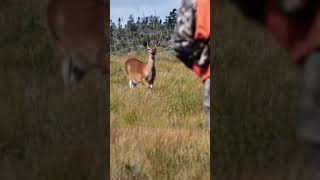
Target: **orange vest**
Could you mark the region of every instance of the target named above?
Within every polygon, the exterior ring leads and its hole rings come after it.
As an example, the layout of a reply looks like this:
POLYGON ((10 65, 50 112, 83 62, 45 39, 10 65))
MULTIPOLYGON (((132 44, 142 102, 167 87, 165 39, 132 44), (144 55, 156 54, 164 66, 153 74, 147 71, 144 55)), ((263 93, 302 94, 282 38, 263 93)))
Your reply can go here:
MULTIPOLYGON (((209 40, 210 36, 210 0, 197 0, 196 3, 196 14, 195 27, 195 31, 194 38, 196 39, 200 39, 209 40)), ((192 68, 193 71, 199 76, 202 81, 208 78, 210 78, 210 66, 209 64, 208 68, 204 69, 195 64, 194 64, 192 68)))

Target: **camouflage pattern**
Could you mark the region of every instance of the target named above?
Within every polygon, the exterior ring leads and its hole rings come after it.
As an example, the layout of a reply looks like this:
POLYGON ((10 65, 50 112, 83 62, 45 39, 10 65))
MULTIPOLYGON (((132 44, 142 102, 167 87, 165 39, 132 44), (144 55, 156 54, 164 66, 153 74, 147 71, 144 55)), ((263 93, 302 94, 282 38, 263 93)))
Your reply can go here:
POLYGON ((210 65, 209 56, 210 58, 209 51, 209 40, 194 40, 195 26, 195 15, 196 11, 195 2, 194 0, 183 0, 180 8, 178 12, 176 26, 171 41, 173 51, 174 50, 175 54, 187 67, 192 68, 192 65, 195 63, 202 68, 206 68, 210 65))
MULTIPOLYGON (((195 0, 182 0, 182 4, 178 12, 177 20, 175 29, 171 41, 173 51, 174 50, 175 54, 188 68, 192 69, 192 66, 195 64, 199 66, 204 69, 207 69, 210 65, 210 56, 209 39, 206 40, 202 39, 194 39, 195 29, 195 15, 196 11, 195 0)), ((209 120, 209 132, 210 130, 210 77, 204 81, 204 104, 209 120)))

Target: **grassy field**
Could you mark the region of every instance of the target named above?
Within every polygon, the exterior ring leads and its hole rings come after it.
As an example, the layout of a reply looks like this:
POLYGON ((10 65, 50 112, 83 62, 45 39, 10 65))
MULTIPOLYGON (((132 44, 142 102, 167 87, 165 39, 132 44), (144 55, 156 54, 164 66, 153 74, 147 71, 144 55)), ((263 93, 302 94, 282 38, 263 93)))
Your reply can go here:
POLYGON ((44 11, 45 1, 37 0, 24 1, 20 0, 2 0, 0 6, 0 27, 1 31, 0 40, 0 179, 7 180, 22 180, 45 179, 49 180, 66 179, 74 180, 89 179, 106 179, 106 171, 107 161, 105 132, 106 110, 106 78, 101 75, 91 73, 76 90, 68 90, 64 88, 60 70, 60 63, 53 61, 53 55, 46 31, 44 11))
POLYGON ((136 89, 129 89, 129 85, 123 70, 123 64, 128 57, 135 57, 143 60, 147 59, 147 51, 135 52, 123 55, 112 56, 110 65, 111 71, 111 80, 110 84, 111 98, 110 106, 111 118, 111 152, 110 156, 111 160, 111 175, 112 179, 181 179, 209 179, 209 166, 210 162, 209 145, 209 140, 206 118, 203 108, 202 102, 203 96, 203 88, 202 84, 192 72, 176 59, 169 52, 158 50, 156 63, 157 75, 155 82, 155 86, 153 90, 149 90, 139 84, 136 89))
POLYGON ((213 89, 214 93, 213 98, 214 112, 213 121, 214 149, 215 179, 222 180, 294 180, 302 180, 302 167, 301 144, 295 134, 295 123, 297 119, 301 77, 299 70, 283 49, 273 39, 270 34, 265 33, 263 29, 245 18, 241 14, 236 8, 226 3, 225 5, 217 4, 214 16, 214 36, 216 44, 214 51, 216 56, 215 63, 215 76, 213 89))

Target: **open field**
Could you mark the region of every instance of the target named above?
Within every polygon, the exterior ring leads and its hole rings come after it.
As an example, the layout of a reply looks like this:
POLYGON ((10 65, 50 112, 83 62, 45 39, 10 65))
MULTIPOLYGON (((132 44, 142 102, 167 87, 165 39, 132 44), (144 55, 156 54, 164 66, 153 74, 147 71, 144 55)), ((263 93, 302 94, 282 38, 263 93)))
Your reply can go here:
POLYGON ((302 163, 301 144, 295 134, 295 123, 297 119, 299 94, 300 90, 299 84, 302 75, 286 53, 274 40, 269 34, 265 34, 263 29, 244 18, 236 8, 226 3, 225 5, 217 4, 214 16, 214 36, 217 46, 214 50, 216 53, 213 103, 214 107, 213 125, 214 149, 215 179, 222 180, 293 180, 301 180, 302 163))
POLYGON ((107 161, 105 132, 106 110, 106 87, 106 78, 99 74, 91 73, 77 89, 71 90, 64 89, 60 71, 60 62, 53 62, 53 55, 46 32, 44 13, 45 1, 37 0, 24 1, 20 0, 3 0, 0 5, 0 27, 1 31, 0 40, 0 179, 7 180, 25 180, 42 179, 53 180, 62 179, 67 180, 106 179, 106 171, 107 161))
POLYGON ((171 54, 161 50, 157 53, 156 62, 157 76, 155 82, 155 86, 153 90, 149 90, 139 84, 136 89, 129 89, 129 85, 123 70, 123 64, 128 57, 135 57, 144 60, 148 57, 145 51, 137 52, 133 52, 129 54, 112 56, 110 65, 111 71, 111 80, 110 84, 111 98, 110 106, 111 120, 111 145, 111 173, 112 179, 184 179, 209 179, 209 166, 210 162, 209 145, 209 137, 207 129, 207 119, 204 113, 202 102, 203 96, 203 88, 202 84, 193 73, 189 70, 171 54))

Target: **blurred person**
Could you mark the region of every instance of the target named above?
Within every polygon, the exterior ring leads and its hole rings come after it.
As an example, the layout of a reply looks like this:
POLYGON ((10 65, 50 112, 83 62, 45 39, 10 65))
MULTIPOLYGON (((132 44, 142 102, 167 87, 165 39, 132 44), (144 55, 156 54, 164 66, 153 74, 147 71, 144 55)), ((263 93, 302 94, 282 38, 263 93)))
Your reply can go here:
POLYGON ((303 71, 304 75, 303 90, 300 116, 297 125, 297 133, 304 143, 305 147, 304 151, 306 172, 308 173, 307 179, 313 180, 320 179, 320 1, 316 0, 262 0, 258 1, 254 0, 232 0, 244 14, 266 28, 270 32, 271 32, 282 46, 286 48, 297 64, 303 71))
POLYGON ((183 0, 180 8, 178 12, 177 20, 175 30, 172 39, 172 47, 175 52, 176 56, 189 68, 195 73, 204 84, 204 106, 209 119, 208 123, 209 133, 210 131, 210 0, 183 0))

